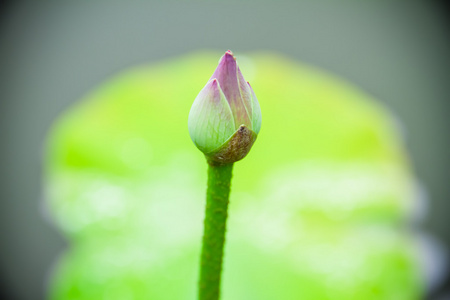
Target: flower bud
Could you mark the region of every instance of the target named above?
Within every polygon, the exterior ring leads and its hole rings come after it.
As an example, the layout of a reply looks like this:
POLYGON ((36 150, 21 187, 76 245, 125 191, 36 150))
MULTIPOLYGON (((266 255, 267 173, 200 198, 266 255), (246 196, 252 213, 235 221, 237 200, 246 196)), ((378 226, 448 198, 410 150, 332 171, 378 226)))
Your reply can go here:
POLYGON ((200 92, 193 103, 188 120, 189 133, 194 143, 205 155, 211 164, 226 164, 235 162, 245 157, 250 150, 259 132, 261 125, 261 112, 259 104, 251 86, 244 78, 231 51, 227 51, 220 60, 218 66, 207 84, 200 92))

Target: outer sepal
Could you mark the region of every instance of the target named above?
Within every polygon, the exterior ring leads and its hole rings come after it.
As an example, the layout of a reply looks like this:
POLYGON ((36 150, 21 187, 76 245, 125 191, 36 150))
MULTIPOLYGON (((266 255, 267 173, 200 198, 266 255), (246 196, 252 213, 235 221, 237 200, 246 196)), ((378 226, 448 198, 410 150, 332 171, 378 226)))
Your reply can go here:
POLYGON ((220 147, 211 152, 205 154, 209 164, 214 165, 222 165, 226 164, 233 163, 242 159, 247 155, 251 148, 257 137, 257 134, 248 128, 244 125, 241 125, 238 130, 234 133, 232 137, 228 140, 220 147))

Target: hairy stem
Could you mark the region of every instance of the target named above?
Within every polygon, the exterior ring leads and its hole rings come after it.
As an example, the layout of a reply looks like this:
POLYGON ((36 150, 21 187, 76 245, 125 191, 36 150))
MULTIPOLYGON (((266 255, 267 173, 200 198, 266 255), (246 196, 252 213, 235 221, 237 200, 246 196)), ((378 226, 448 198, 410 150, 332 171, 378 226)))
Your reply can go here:
POLYGON ((233 164, 229 164, 218 166, 209 164, 208 171, 208 183, 206 205, 204 224, 204 231, 202 247, 200 271, 199 292, 199 300, 217 300, 220 296, 220 285, 222 265, 223 251, 224 246, 229 195, 233 164))

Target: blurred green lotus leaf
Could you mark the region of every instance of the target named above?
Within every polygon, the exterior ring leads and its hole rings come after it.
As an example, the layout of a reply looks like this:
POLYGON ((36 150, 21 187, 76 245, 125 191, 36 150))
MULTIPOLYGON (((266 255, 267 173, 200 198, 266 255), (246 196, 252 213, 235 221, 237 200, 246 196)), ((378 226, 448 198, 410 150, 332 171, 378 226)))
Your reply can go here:
MULTIPOLYGON (((258 94, 258 99, 264 115, 264 126, 250 155, 235 167, 225 257, 222 298, 226 300, 321 299, 422 299, 423 285, 412 234, 406 228, 414 213, 416 188, 395 120, 385 108, 350 84, 315 68, 304 65, 273 53, 259 52, 238 57, 240 67, 258 94)), ((46 175, 47 206, 54 221, 68 240, 69 247, 59 260, 52 275, 49 299, 78 299, 194 299, 196 293, 206 177, 204 157, 192 144, 187 128, 188 115, 192 102, 216 67, 220 53, 200 52, 150 65, 137 67, 122 73, 102 84, 60 117, 53 126, 47 144, 46 175)))

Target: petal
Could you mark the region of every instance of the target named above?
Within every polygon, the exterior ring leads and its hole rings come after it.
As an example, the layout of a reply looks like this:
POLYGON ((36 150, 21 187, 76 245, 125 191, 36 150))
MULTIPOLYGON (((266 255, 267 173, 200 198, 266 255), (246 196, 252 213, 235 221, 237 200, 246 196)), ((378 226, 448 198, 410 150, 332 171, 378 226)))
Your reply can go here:
POLYGON ((252 96, 252 130, 257 134, 258 134, 261 128, 261 111, 259 103, 253 90, 250 84, 247 82, 248 85, 250 89, 252 96))
POLYGON ((241 110, 240 113, 245 113, 245 115, 241 116, 235 116, 235 119, 243 120, 244 121, 249 123, 240 123, 240 125, 244 124, 250 128, 251 130, 252 110, 252 93, 250 88, 248 84, 245 80, 241 72, 239 67, 237 67, 237 73, 240 91, 242 102, 245 109, 246 110, 241 110))
POLYGON ((211 78, 217 78, 220 84, 220 86, 230 106, 235 122, 236 128, 243 124, 250 127, 250 118, 247 112, 242 98, 240 86, 238 78, 238 69, 237 65, 236 60, 231 51, 227 51, 222 57, 219 61, 218 67, 216 69, 211 78))
POLYGON ((192 105, 188 120, 188 127, 191 138, 198 148, 205 153, 207 153, 219 147, 235 133, 235 126, 232 113, 229 105, 221 89, 218 80, 212 78, 200 92, 192 105))

